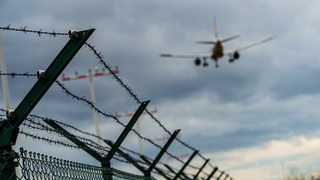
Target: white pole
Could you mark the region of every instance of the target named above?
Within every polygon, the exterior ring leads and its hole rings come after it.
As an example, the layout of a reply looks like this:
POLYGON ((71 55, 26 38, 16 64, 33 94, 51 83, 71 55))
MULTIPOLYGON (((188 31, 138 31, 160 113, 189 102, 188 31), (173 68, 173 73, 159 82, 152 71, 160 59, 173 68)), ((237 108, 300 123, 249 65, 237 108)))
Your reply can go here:
POLYGON ((282 178, 284 180, 286 180, 286 177, 284 169, 284 162, 281 162, 281 166, 282 178))
MULTIPOLYGON (((4 97, 6 109, 9 110, 10 108, 10 100, 9 96, 8 83, 7 76, 1 76, 2 82, 3 97, 4 97)), ((6 66, 4 56, 2 45, 1 33, 0 36, 0 64, 1 72, 3 73, 7 73, 6 68, 6 66)))
MULTIPOLYGON (((2 83, 3 97, 5 102, 6 110, 9 110, 10 108, 10 99, 9 88, 8 83, 7 76, 1 76, 2 83)), ((0 69, 2 73, 7 73, 5 60, 4 58, 4 54, 2 45, 2 41, 1 34, 0 35, 0 69)), ((20 170, 18 165, 15 169, 16 173, 16 177, 18 177, 19 179, 20 174, 20 170)), ((12 147, 15 152, 15 146, 16 145, 12 146, 12 147)))
MULTIPOLYGON (((93 76, 91 72, 91 70, 89 70, 89 78, 90 90, 92 102, 94 106, 95 108, 96 106, 96 98, 95 93, 93 80, 93 76)), ((93 118, 95 123, 96 131, 96 135, 99 137, 100 137, 101 137, 100 132, 99 124, 98 115, 97 111, 93 108, 92 112, 93 114, 93 118)), ((101 147, 101 139, 99 138, 98 137, 97 141, 97 142, 101 147)), ((101 150, 99 147, 99 151, 101 154, 101 150)))
MULTIPOLYGON (((140 154, 144 155, 144 153, 141 139, 139 138, 137 139, 138 141, 139 146, 140 154)), ((137 132, 140 134, 141 134, 140 123, 140 119, 138 119, 138 121, 136 123, 137 132)))

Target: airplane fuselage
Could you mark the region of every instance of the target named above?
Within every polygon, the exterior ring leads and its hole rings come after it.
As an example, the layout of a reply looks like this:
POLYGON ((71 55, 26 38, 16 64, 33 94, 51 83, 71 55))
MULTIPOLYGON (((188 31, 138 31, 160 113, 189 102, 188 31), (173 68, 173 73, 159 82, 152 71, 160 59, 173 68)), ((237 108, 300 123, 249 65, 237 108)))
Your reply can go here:
POLYGON ((212 49, 212 53, 210 58, 216 61, 220 58, 222 58, 224 55, 223 50, 224 52, 224 48, 221 41, 218 40, 215 44, 212 49))

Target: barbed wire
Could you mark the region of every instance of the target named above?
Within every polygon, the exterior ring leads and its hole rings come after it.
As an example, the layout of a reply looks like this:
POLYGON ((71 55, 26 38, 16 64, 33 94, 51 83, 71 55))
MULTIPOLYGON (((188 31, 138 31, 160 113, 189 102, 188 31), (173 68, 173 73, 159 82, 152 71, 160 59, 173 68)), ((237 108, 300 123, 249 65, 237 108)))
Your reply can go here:
MULTIPOLYGON (((100 139, 103 141, 104 139, 99 136, 95 135, 95 134, 84 131, 73 126, 56 120, 50 119, 56 123, 68 128, 73 129, 73 130, 86 135, 89 136, 100 139)), ((120 146, 120 150, 121 149, 132 154, 137 156, 140 157, 143 155, 145 157, 150 160, 152 160, 153 159, 147 156, 132 150, 122 146, 120 146)), ((35 115, 29 115, 32 117, 43 119, 48 119, 43 117, 35 115)), ((145 162, 140 160, 134 159, 135 161, 140 163, 148 165, 145 162)), ((163 165, 166 163, 164 163, 160 161, 158 163, 163 165)), ((79 137, 81 136, 76 136, 80 139, 86 139, 84 138, 79 137)), ((98 146, 100 146, 96 143, 94 142, 90 142, 96 144, 98 146)), ((198 168, 196 167, 196 169, 200 169, 198 168)), ((55 131, 54 128, 53 131, 55 131)), ((99 147, 95 148, 98 149, 98 148, 99 147)))
MULTIPOLYGON (((57 80, 55 81, 63 91, 64 92, 68 95, 80 101, 84 102, 92 108, 94 109, 101 114, 108 118, 111 118, 124 127, 127 126, 121 122, 117 117, 111 114, 106 114, 108 113, 103 112, 97 108, 95 106, 92 102, 88 100, 84 97, 81 97, 77 96, 69 91, 62 83, 57 80)), ((81 133, 103 140, 102 138, 98 136, 81 130, 65 123, 63 123, 59 121, 53 120, 55 122, 59 124, 72 129, 81 133)), ((37 123, 27 118, 26 120, 27 120, 40 126, 42 127, 38 127, 32 126, 28 124, 24 123, 22 124, 24 125, 34 129, 50 131, 51 132, 55 132, 55 130, 44 125, 40 123, 37 123)), ((0 73, 0 75, 5 75, 14 77, 19 76, 26 76, 28 77, 33 76, 37 76, 36 74, 24 73, 0 73)), ((149 142, 150 143, 156 146, 157 148, 162 149, 162 147, 154 142, 150 139, 142 136, 136 130, 132 129, 138 137, 149 142)), ((170 153, 166 152, 169 156, 184 164, 182 160, 175 156, 170 153)), ((95 148, 96 149, 102 148, 97 144, 90 140, 91 142, 93 144, 86 144, 88 145, 95 148)), ((140 156, 141 154, 135 152, 131 150, 126 148, 121 148, 133 154, 140 156)), ((41 117, 36 115, 30 115, 30 117, 40 118, 43 120, 48 118, 41 117)), ((85 141, 89 141, 89 140, 78 136, 77 138, 81 139, 85 141)), ((190 167, 195 168, 199 168, 191 165, 190 165, 190 167)))
MULTIPOLYGON (((103 59, 102 54, 97 51, 94 46, 86 42, 85 46, 89 48, 99 60, 99 63, 103 65, 112 74, 114 79, 118 82, 137 103, 141 104, 142 102, 139 98, 137 94, 134 93, 132 89, 119 78, 112 70, 110 66, 106 64, 106 63, 103 59)), ((7 31, 15 31, 27 33, 34 33, 39 35, 37 36, 41 36, 42 34, 49 35, 55 37, 58 35, 68 35, 68 33, 64 33, 56 32, 53 30, 52 32, 39 30, 35 30, 27 29, 27 27, 15 28, 10 27, 10 24, 4 27, 0 27, 0 30, 7 31)), ((150 111, 146 109, 147 114, 167 133, 172 136, 172 133, 156 118, 153 115, 150 111)), ((17 76, 25 76, 27 77, 36 76, 36 74, 22 73, 0 73, 0 75, 12 76, 10 77, 13 78, 17 76)), ((133 131, 140 138, 150 142, 152 144, 161 149, 162 148, 151 140, 142 136, 137 132, 133 129, 133 131)), ((115 120, 120 124, 125 127, 125 125, 114 116, 110 114, 107 114, 103 112, 99 113, 102 114, 106 117, 107 117, 111 118, 115 120)), ((180 139, 175 139, 179 142, 186 147, 194 151, 196 150, 195 148, 189 145, 180 139)), ((79 98, 78 100, 85 102, 93 108, 93 103, 85 99, 79 98)), ((201 158, 205 160, 206 159, 202 154, 198 153, 198 154, 201 158)), ((183 163, 184 162, 172 155, 173 158, 183 163)))
POLYGON ((63 35, 68 35, 68 33, 55 32, 54 30, 51 32, 46 31, 42 31, 42 29, 38 30, 35 30, 27 29, 26 25, 25 27, 17 28, 11 28, 9 23, 9 25, 8 25, 4 27, 0 27, 0 30, 7 31, 11 31, 24 32, 25 34, 28 33, 34 33, 38 35, 39 37, 43 34, 55 37, 60 35, 65 36, 63 35))
POLYGON ((38 76, 36 74, 32 74, 25 72, 27 73, 2 73, 0 70, 0 76, 11 76, 9 77, 14 78, 18 76, 31 77, 38 76))
MULTIPOLYGON (((58 144, 66 147, 78 149, 87 149, 91 147, 91 148, 96 150, 97 152, 101 151, 102 154, 107 154, 108 151, 109 153, 110 148, 104 147, 99 145, 93 141, 89 139, 74 135, 77 138, 87 145, 87 147, 82 147, 56 139, 55 140, 53 139, 46 138, 42 136, 36 134, 32 134, 27 132, 23 130, 20 130, 19 133, 22 134, 26 135, 27 137, 31 137, 31 138, 40 140, 48 142, 50 144, 55 143, 53 144, 58 144)), ((124 163, 130 164, 130 162, 126 160, 121 156, 117 154, 113 158, 113 159, 124 163)), ((23 126, 28 128, 33 129, 41 130, 41 128, 34 126, 33 126, 30 124, 23 123, 23 126)), ((54 130, 51 132, 54 132, 60 136, 61 136, 59 133, 54 130)))
MULTIPOLYGON (((27 128, 36 129, 41 131, 45 131, 51 133, 53 132, 60 136, 62 136, 56 130, 52 128, 47 126, 47 125, 42 124, 39 122, 37 122, 33 119, 29 117, 23 123, 23 125, 29 127, 27 128)), ((77 138, 81 140, 89 147, 90 147, 96 150, 97 151, 103 151, 100 153, 106 153, 111 149, 102 146, 90 139, 75 135, 73 135, 77 138)))
MULTIPOLYGON (((49 119, 51 120, 58 124, 62 125, 63 126, 71 129, 82 134, 86 134, 85 135, 100 139, 103 141, 104 139, 99 136, 95 135, 95 134, 84 131, 73 126, 62 122, 57 120, 49 119)), ((125 151, 135 155, 139 157, 143 156, 150 160, 152 160, 153 159, 147 156, 134 151, 125 147, 121 146, 120 145, 120 149, 121 149, 125 151)), ((42 117, 37 115, 28 115, 31 117, 38 118, 44 120, 49 118, 42 117)), ((142 163, 140 164, 144 164, 148 165, 145 162, 137 159, 133 159, 137 162, 142 163)), ((95 149, 102 148, 96 143, 94 142, 90 142, 97 145, 95 146, 99 146, 95 149)), ((76 136, 80 139, 82 139, 86 140, 86 138, 82 138, 81 136, 76 136)), ((160 161, 157 163, 165 165, 164 164, 166 163, 164 163, 160 161)), ((195 169, 199 169, 198 167, 190 166, 195 169)), ((42 125, 41 123, 38 124, 42 125)), ((54 129, 51 130, 55 131, 54 129)))
MULTIPOLYGON (((92 102, 88 100, 84 97, 80 97, 74 94, 65 87, 62 83, 57 80, 56 79, 56 84, 60 87, 65 94, 79 101, 81 101, 85 103, 95 110, 95 111, 104 116, 107 118, 111 118, 124 127, 127 126, 121 122, 116 116, 109 114, 106 113, 97 108, 92 102)), ((161 150, 162 148, 162 147, 150 139, 141 135, 141 134, 134 129, 131 129, 131 131, 135 133, 139 138, 148 142, 156 147, 161 150)), ((170 156, 174 159, 184 164, 184 162, 183 161, 167 151, 166 150, 166 154, 170 156)), ((191 164, 190 167, 192 167, 191 164)), ((195 167, 193 168, 198 168, 196 167, 195 167)))
MULTIPOLYGON (((50 144, 55 144, 70 148, 77 149, 85 149, 92 148, 96 150, 97 152, 101 151, 102 154, 106 154, 109 152, 110 148, 105 146, 102 146, 93 141, 93 140, 79 136, 73 134, 73 135, 87 145, 87 147, 80 147, 71 143, 57 139, 50 138, 44 137, 39 134, 31 133, 26 131, 21 128, 20 127, 19 132, 19 133, 26 136, 26 137, 30 137, 33 139, 35 139, 46 142, 50 144)), ((54 133, 61 137, 65 137, 62 135, 54 129, 33 119, 34 118, 39 118, 42 120, 48 119, 49 118, 42 117, 35 115, 29 115, 22 124, 22 127, 27 128, 33 130, 37 130, 45 132, 50 134, 54 133)), ((130 164, 130 162, 125 159, 125 158, 118 154, 116 154, 113 158, 113 159, 118 161, 124 163, 130 164)), ((141 163, 145 163, 142 161, 136 160, 136 162, 141 163)), ((0 110, 0 111, 4 112, 7 110, 1 109, 0 110)), ((5 120, 7 119, 1 118, 0 119, 1 120, 5 120)), ((1 115, 0 117, 4 116, 6 115, 1 115)), ((55 120, 54 120, 56 122, 60 122, 55 120)))
MULTIPOLYGON (((23 123, 22 122, 23 127, 29 128, 33 130, 36 129, 36 130, 45 131, 49 133, 55 133, 60 136, 62 136, 56 130, 41 123, 43 121, 38 121, 34 119, 37 118, 43 120, 48 119, 48 118, 43 117, 36 115, 29 115, 23 123)), ((52 139, 46 138, 37 134, 33 134, 25 131, 22 128, 19 133, 24 135, 27 137, 31 137, 32 139, 36 139, 47 142, 50 144, 56 144, 71 148, 80 149, 86 149, 86 147, 80 147, 67 142, 56 139, 52 139)), ((92 147, 97 150, 99 149, 104 151, 106 154, 110 149, 109 147, 108 150, 105 150, 105 147, 99 145, 93 141, 89 139, 81 137, 82 136, 73 135, 84 142, 88 147, 92 147)), ((50 119, 51 120, 55 122, 79 132, 86 135, 94 137, 102 138, 91 133, 86 132, 79 129, 71 125, 55 120, 50 119)), ((131 164, 126 159, 122 159, 120 158, 124 158, 118 154, 115 155, 118 156, 113 158, 116 160, 124 163, 131 164)), ((119 147, 122 149, 126 151, 136 155, 141 158, 142 154, 138 153, 134 151, 124 147, 119 147)), ((140 164, 148 165, 147 163, 138 159, 131 157, 134 161, 140 164)), ((146 157, 150 160, 151 158, 145 155, 142 156, 146 157)), ((164 164, 162 165, 166 164, 160 161, 159 164, 164 164)), ((0 109, 0 110, 4 112, 5 111, 4 109, 0 109)), ((4 115, 0 115, 0 117, 6 116, 4 115)), ((197 167, 189 166, 198 169, 197 167)))
MULTIPOLYGON (((19 134, 25 135, 27 137, 31 137, 32 139, 36 139, 42 141, 44 141, 50 144, 56 144, 75 149, 80 149, 78 150, 85 149, 87 148, 85 147, 80 147, 70 143, 68 143, 64 141, 54 139, 50 139, 39 135, 30 133, 25 131, 22 129, 20 129, 19 132, 19 134)), ((124 159, 119 155, 116 156, 118 157, 113 157, 113 159, 123 163, 130 164, 130 162, 124 159)))
MULTIPOLYGON (((124 84, 122 80, 112 71, 111 67, 106 64, 103 60, 101 54, 96 51, 93 46, 88 43, 86 43, 86 44, 94 53, 105 67, 106 68, 108 69, 115 79, 119 82, 121 86, 125 88, 130 95, 139 103, 141 104, 142 102, 138 97, 128 86, 129 85, 124 84)), ((76 96, 69 91, 62 83, 56 80, 56 83, 62 88, 64 92, 76 99, 82 101, 86 103, 96 110, 98 110, 99 109, 95 108, 93 103, 85 98, 76 96)), ((9 76, 12 78, 14 78, 18 76, 31 77, 37 76, 36 74, 32 74, 27 72, 25 73, 0 73, 1 76, 9 76)), ((172 133, 167 129, 165 127, 158 119, 154 117, 152 113, 146 109, 145 111, 148 113, 151 118, 157 122, 161 128, 170 135, 172 135, 172 133)), ((124 127, 126 126, 118 119, 118 118, 111 114, 103 113, 105 112, 100 111, 100 114, 102 114, 106 117, 111 118, 115 120, 124 127)), ((195 151, 196 149, 187 144, 178 138, 177 140, 185 146, 195 151)), ((205 157, 199 153, 197 154, 205 160, 205 157)), ((209 163, 212 167, 214 167, 213 165, 209 163)))
MULTIPOLYGON (((109 65, 103 60, 102 53, 97 51, 94 46, 87 42, 85 44, 86 48, 87 47, 92 51, 99 61, 99 63, 103 65, 104 67, 105 68, 109 70, 113 77, 120 85, 120 86, 124 88, 127 92, 137 103, 141 104, 143 102, 137 97, 139 96, 135 94, 130 87, 123 82, 119 77, 119 76, 114 73, 109 65)), ((146 109, 147 114, 160 126, 163 130, 171 136, 172 134, 158 119, 154 117, 152 113, 148 110, 146 109)), ((196 151, 196 149, 179 139, 176 140, 186 147, 194 151, 196 151)), ((199 153, 197 154, 204 160, 206 160, 206 158, 202 155, 199 153)))
MULTIPOLYGON (((63 126, 68 128, 73 129, 73 130, 91 137, 98 138, 102 140, 105 140, 99 136, 96 135, 79 129, 71 125, 56 120, 50 119, 51 120, 63 126)), ((143 156, 150 160, 152 160, 153 159, 147 156, 134 151, 125 147, 122 146, 119 148, 125 151, 135 155, 139 157, 143 156)), ((149 165, 145 162, 135 158, 131 157, 134 161, 139 163, 142 164, 149 165)), ((31 117, 38 118, 44 120, 49 118, 42 117, 37 115, 28 115, 31 117)), ((95 144, 97 144, 95 145, 100 147, 96 147, 96 149, 101 148, 101 146, 91 140, 90 139, 90 143, 95 144)), ((39 124, 39 125, 44 126, 46 127, 43 129, 47 129, 47 128, 52 131, 55 132, 55 130, 51 128, 47 127, 44 125, 40 123, 39 124)), ((87 140, 87 139, 80 136, 75 136, 78 138, 82 140, 87 140)), ((166 163, 164 163, 160 161, 157 163, 165 165, 164 164, 166 163)), ((196 167, 195 167, 193 168, 200 169, 196 167)), ((105 148, 103 145, 102 148, 105 148)), ((39 123, 35 122, 32 122, 35 123, 39 123)), ((30 121, 30 119, 27 120, 30 121)), ((109 149, 110 151, 110 148, 109 149)))
MULTIPOLYGON (((127 126, 121 122, 117 117, 111 114, 106 113, 97 108, 92 102, 88 100, 84 97, 80 97, 74 94, 65 87, 62 83, 57 80, 55 81, 65 94, 85 103, 95 110, 99 113, 108 118, 111 118, 124 127, 127 126)), ((37 76, 36 74, 24 73, 0 73, 0 75, 11 76, 11 78, 13 78, 17 76, 24 76, 28 77, 37 76)), ((77 128, 71 126, 67 124, 57 121, 54 120, 55 122, 65 126, 73 129, 84 134, 89 135, 93 137, 102 139, 103 140, 101 137, 88 133, 77 128)), ((152 144, 158 148, 161 149, 162 147, 151 140, 151 139, 144 137, 140 134, 134 129, 131 130, 140 138, 152 144)), ((41 128, 25 124, 24 125, 28 126, 35 129, 41 130, 54 131, 55 133, 55 130, 51 129, 50 128, 45 126, 40 123, 38 125, 42 126, 41 128)), ((175 156, 168 152, 166 152, 169 156, 178 161, 184 164, 184 162, 176 156, 175 156)), ((101 149, 98 144, 95 144, 95 142, 91 141, 91 145, 89 142, 88 145, 95 148, 96 149, 100 148, 101 149)), ((152 113, 146 109, 146 111, 153 119, 157 119, 152 115, 152 113)), ((84 140, 82 141, 90 142, 90 140, 78 136, 78 138, 84 140)), ((172 134, 157 120, 170 135, 172 134)), ((199 168, 194 166, 190 165, 189 166, 193 168, 197 169, 199 168)), ((40 116, 32 115, 30 116, 40 118, 40 116)), ((138 154, 133 151, 130 152, 132 153, 137 155, 138 154)), ((131 151, 128 149, 124 149, 129 152, 131 151)), ((122 82, 121 78, 118 80, 122 82)), ((110 67, 110 72, 112 72, 111 68, 110 67)), ((141 102, 139 99, 138 103, 141 102)), ((187 143, 185 145, 188 147, 187 143)), ((185 142, 180 141, 183 143, 185 142)))

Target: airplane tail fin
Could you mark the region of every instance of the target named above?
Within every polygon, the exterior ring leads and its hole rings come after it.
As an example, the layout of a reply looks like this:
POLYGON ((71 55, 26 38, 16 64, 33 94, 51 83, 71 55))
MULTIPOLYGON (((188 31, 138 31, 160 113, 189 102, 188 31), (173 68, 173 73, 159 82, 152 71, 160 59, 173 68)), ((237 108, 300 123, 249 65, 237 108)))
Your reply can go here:
POLYGON ((214 28, 215 38, 218 39, 218 27, 216 22, 216 18, 214 16, 214 28))
POLYGON ((198 41, 195 43, 204 44, 210 44, 211 45, 216 44, 216 43, 218 40, 218 29, 216 21, 216 19, 214 16, 214 32, 216 41, 198 41))
MULTIPOLYGON (((218 43, 216 42, 221 40, 219 40, 218 33, 218 28, 215 16, 214 18, 214 30, 216 41, 199 41, 196 43, 203 44, 208 44, 212 45, 218 43)), ((222 42, 226 42, 237 38, 241 35, 236 35, 234 36, 233 36, 226 38, 222 40, 221 41, 222 42)))

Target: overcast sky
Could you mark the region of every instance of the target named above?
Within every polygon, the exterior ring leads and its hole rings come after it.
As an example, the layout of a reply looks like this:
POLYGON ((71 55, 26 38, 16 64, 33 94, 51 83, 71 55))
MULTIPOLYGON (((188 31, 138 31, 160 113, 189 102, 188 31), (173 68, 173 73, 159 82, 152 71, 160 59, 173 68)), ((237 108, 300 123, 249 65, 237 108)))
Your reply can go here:
MULTIPOLYGON (((143 100, 150 100, 149 109, 157 108, 158 112, 155 116, 172 132, 176 129, 181 129, 181 139, 200 151, 206 158, 210 158, 212 164, 227 172, 236 180, 260 179, 275 180, 291 174, 309 174, 320 169, 319 164, 315 162, 319 157, 320 143, 319 132, 320 102, 319 85, 320 63, 317 58, 319 54, 318 48, 319 11, 320 2, 313 0, 308 1, 288 0, 275 1, 249 0, 243 1, 221 0, 181 1, 146 0, 126 1, 104 1, 100 0, 82 1, 5 0, 0 2, 0 27, 8 26, 18 28, 25 26, 29 29, 47 31, 66 32, 70 29, 84 30, 92 28, 96 29, 88 41, 94 45, 102 54, 106 62, 112 67, 119 66, 120 78, 143 100), (211 46, 194 43, 203 40, 215 40, 213 18, 217 19, 219 39, 239 34, 239 38, 225 44, 225 49, 232 49, 271 36, 277 36, 274 40, 241 52, 239 61, 229 65, 227 57, 221 59, 219 68, 215 68, 212 60, 207 68, 195 67, 192 59, 163 59, 158 55, 162 53, 177 53, 181 54, 206 53, 210 51, 211 46)), ((2 31, 1 35, 8 72, 25 73, 34 73, 39 69, 46 69, 68 40, 67 36, 52 37, 28 33, 2 31)), ((66 96, 57 85, 53 86, 31 113, 59 120, 89 131, 94 131, 91 110, 81 102, 76 101, 66 96)), ((94 79, 98 107, 109 113, 122 113, 135 111, 139 106, 113 78, 107 76, 94 79)), ((87 73, 89 68, 102 67, 88 49, 83 47, 63 73, 71 76, 77 71, 81 74, 87 73)), ((34 78, 17 77, 9 80, 11 107, 16 107, 36 81, 34 78)), ((165 132, 149 117, 143 117, 140 123, 141 132, 150 138, 161 137, 165 132)), ((99 116, 102 135, 114 139, 121 133, 121 127, 114 122, 99 116)), ((66 87, 82 97, 90 98, 89 85, 87 80, 65 82, 66 87)), ((26 147, 33 151, 59 156, 45 149, 31 148, 32 140, 21 138, 16 145, 26 147)), ((177 146, 170 150, 175 154, 192 154, 192 150, 177 146)), ((157 154, 144 143, 144 151, 153 158, 157 154)), ((136 141, 127 141, 127 145, 139 151, 136 141)), ((1 107, 5 107, 1 96, 0 101, 1 107)), ((201 167, 201 161, 193 164, 201 167)))

